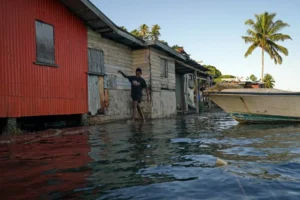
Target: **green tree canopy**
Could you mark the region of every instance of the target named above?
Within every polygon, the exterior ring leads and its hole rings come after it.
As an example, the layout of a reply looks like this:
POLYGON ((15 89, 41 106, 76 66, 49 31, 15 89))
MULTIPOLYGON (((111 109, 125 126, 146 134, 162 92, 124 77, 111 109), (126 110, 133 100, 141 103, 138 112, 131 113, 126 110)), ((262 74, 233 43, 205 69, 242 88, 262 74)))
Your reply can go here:
POLYGON ((272 75, 267 73, 268 74, 265 74, 263 81, 264 83, 266 88, 273 88, 275 85, 275 80, 272 75))
POLYGON ((173 45, 171 48, 175 50, 181 47, 178 45, 173 45))
POLYGON ((124 26, 120 26, 120 28, 126 31, 128 31, 126 27, 124 26))
POLYGON ((164 41, 165 40, 161 40, 159 41, 168 46, 169 46, 168 42, 164 41))
POLYGON ((209 70, 208 73, 216 78, 218 78, 222 75, 221 71, 216 68, 215 66, 209 65, 205 65, 203 66, 209 70))
POLYGON ((139 28, 139 35, 144 39, 149 39, 150 35, 148 34, 150 33, 149 28, 146 24, 142 24, 139 28))
POLYGON ((161 34, 160 31, 161 27, 157 24, 153 25, 151 29, 150 36, 151 40, 158 40, 161 34))
POLYGON ((257 81, 257 77, 255 75, 251 74, 249 78, 251 81, 256 82, 257 81))
POLYGON ((136 37, 140 37, 141 38, 140 32, 136 29, 135 28, 132 32, 131 30, 131 34, 135 35, 136 37))
POLYGON ((246 31, 248 36, 242 36, 243 40, 247 43, 251 44, 244 56, 247 57, 259 46, 262 50, 262 65, 261 80, 263 80, 264 70, 264 53, 269 54, 270 58, 274 60, 275 64, 279 63, 280 65, 282 62, 282 56, 278 53, 283 53, 286 57, 288 54, 288 49, 282 46, 277 43, 279 41, 283 41, 289 39, 289 40, 293 39, 288 35, 279 32, 284 28, 290 26, 281 20, 274 21, 276 14, 272 13, 265 12, 265 13, 259 15, 255 15, 255 20, 249 19, 244 23, 250 28, 246 31))

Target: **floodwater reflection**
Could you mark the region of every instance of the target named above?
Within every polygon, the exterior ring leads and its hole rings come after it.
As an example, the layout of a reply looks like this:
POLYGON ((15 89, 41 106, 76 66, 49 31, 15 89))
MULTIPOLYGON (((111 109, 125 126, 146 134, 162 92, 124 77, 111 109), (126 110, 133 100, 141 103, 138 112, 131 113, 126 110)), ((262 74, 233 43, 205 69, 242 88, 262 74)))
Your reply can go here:
POLYGON ((189 116, 129 124, 122 122, 84 128, 68 129, 62 131, 58 134, 41 134, 25 138, 13 138, 14 143, 2 142, 9 139, 2 138, 0 146, 1 180, 0 190, 2 198, 7 199, 179 199, 300 199, 300 155, 300 125, 240 125, 223 113, 213 113, 206 116, 189 116), (220 166, 216 165, 216 159, 224 159, 229 165, 220 166))

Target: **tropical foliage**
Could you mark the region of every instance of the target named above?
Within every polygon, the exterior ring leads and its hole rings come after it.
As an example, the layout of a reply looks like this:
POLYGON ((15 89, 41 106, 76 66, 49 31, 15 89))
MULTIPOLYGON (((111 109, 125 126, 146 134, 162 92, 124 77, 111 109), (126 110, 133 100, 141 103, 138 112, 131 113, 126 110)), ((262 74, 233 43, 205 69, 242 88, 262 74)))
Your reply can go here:
MULTIPOLYGON (((135 29, 130 32, 132 34, 142 39, 149 40, 147 39, 155 40, 159 40, 160 35, 161 37, 160 29, 161 31, 161 27, 157 24, 153 25, 150 30, 149 26, 147 24, 143 24, 137 29, 135 29)), ((164 40, 163 43, 167 44, 164 40)), ((123 29, 126 30, 125 26, 123 29)), ((120 28, 122 28, 121 26, 120 28)))
POLYGON ((250 81, 256 82, 258 80, 256 76, 253 74, 251 74, 250 77, 247 77, 247 80, 252 80, 250 81))
POLYGON ((149 26, 145 25, 147 24, 142 24, 139 28, 139 36, 140 36, 144 39, 148 39, 150 36, 149 26))
POLYGON ((178 45, 173 45, 171 48, 175 50, 176 50, 181 47, 178 45))
POLYGON ((159 41, 168 46, 169 46, 168 42, 164 41, 165 40, 161 40, 159 41))
POLYGON ((127 27, 121 26, 120 27, 120 28, 126 31, 129 31, 125 28, 127 27))
POLYGON ((141 38, 140 33, 137 29, 134 29, 134 30, 130 32, 132 34, 136 36, 141 38))
POLYGON ((259 46, 262 50, 262 65, 261 80, 263 80, 264 70, 264 53, 266 52, 270 57, 270 58, 274 60, 275 64, 282 64, 282 58, 280 54, 281 53, 288 57, 288 49, 278 44, 277 42, 287 40, 292 38, 288 35, 280 33, 282 29, 289 26, 289 25, 281 20, 274 21, 276 14, 272 13, 265 12, 265 13, 259 15, 255 15, 255 20, 251 19, 246 20, 245 24, 250 27, 247 31, 247 36, 242 36, 243 40, 247 43, 251 44, 244 56, 247 57, 259 46))
POLYGON ((222 76, 222 75, 221 71, 216 68, 215 66, 209 65, 205 65, 203 66, 209 70, 208 73, 216 78, 218 78, 222 76))
POLYGON ((263 81, 264 83, 266 88, 273 88, 275 85, 275 80, 272 75, 267 73, 268 74, 265 74, 263 81))
POLYGON ((214 76, 214 84, 221 82, 223 78, 236 78, 235 76, 231 75, 223 75, 221 71, 217 68, 215 66, 209 65, 202 65, 209 70, 208 73, 209 74, 213 76, 214 76))
POLYGON ((161 35, 160 33, 161 27, 157 24, 156 24, 152 26, 149 36, 150 36, 151 40, 158 40, 161 35))

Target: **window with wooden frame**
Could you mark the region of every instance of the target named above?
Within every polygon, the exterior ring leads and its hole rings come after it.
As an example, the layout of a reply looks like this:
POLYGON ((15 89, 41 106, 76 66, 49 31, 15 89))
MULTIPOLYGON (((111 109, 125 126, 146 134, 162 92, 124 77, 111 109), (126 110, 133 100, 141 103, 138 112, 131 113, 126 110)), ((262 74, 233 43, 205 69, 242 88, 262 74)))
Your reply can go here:
POLYGON ((161 77, 166 78, 168 77, 168 61, 166 59, 160 58, 160 63, 161 73, 161 77))
POLYGON ((55 50, 54 33, 54 29, 53 25, 48 24, 38 20, 35 21, 36 37, 36 60, 35 64, 50 66, 56 66, 55 61, 55 50))

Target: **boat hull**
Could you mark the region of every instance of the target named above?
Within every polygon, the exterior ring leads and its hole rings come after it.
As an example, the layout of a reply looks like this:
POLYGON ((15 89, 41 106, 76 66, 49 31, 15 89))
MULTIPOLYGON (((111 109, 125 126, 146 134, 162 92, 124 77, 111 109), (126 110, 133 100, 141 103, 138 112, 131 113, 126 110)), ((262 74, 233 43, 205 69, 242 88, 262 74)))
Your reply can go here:
POLYGON ((215 93, 209 94, 210 99, 214 102, 219 106, 233 118, 241 123, 277 123, 296 122, 300 122, 300 93, 267 93, 259 92, 261 93, 238 92, 219 92, 215 93))
POLYGON ((269 115, 265 115, 246 113, 228 113, 231 117, 240 123, 289 123, 300 122, 300 117, 289 117, 285 116, 269 115))

